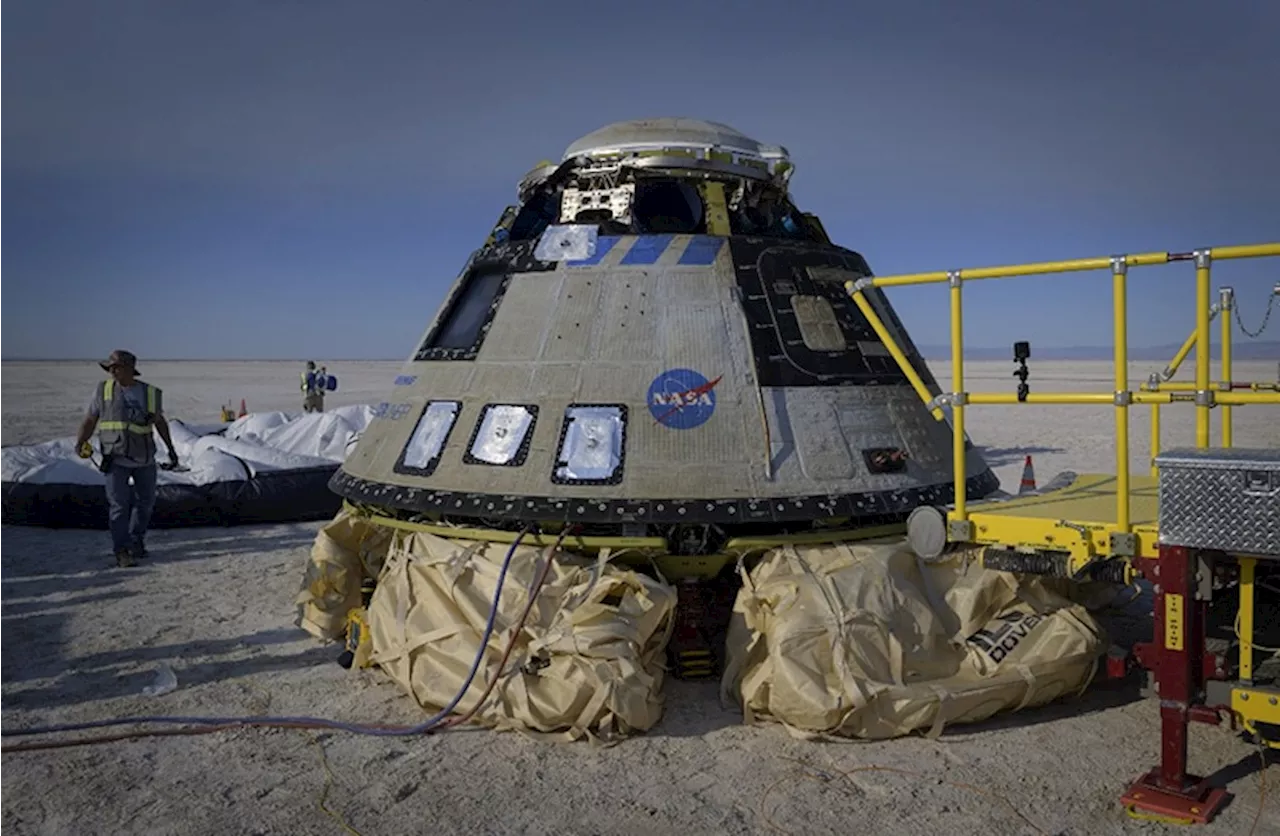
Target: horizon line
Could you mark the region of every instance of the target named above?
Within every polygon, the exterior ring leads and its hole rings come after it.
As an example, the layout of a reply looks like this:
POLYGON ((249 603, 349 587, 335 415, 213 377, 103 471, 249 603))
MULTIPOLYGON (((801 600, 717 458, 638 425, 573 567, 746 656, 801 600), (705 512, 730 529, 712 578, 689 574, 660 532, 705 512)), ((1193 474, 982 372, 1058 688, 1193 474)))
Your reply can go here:
MULTIPOLYGON (((158 362, 291 362, 304 363, 313 358, 301 357, 205 357, 175 356, 167 357, 139 358, 139 364, 158 362)), ((61 357, 18 356, 14 357, 0 357, 0 362, 73 362, 98 363, 100 358, 80 357, 61 357)), ((1064 346, 1041 346, 1038 350, 1042 352, 1093 352, 1111 354, 1115 348, 1110 345, 1068 345, 1064 346)), ((366 362, 412 362, 412 357, 338 357, 324 359, 323 363, 366 362)), ((950 357, 950 347, 940 344, 916 345, 918 351, 927 357, 950 357)), ((1181 348, 1181 343, 1164 343, 1128 347, 1128 353, 1158 351, 1181 348)), ((1241 342, 1237 349, 1251 353, 1261 348, 1280 347, 1280 340, 1241 342)), ((976 353, 1011 352, 1011 346, 966 346, 965 354, 976 353)), ((1035 360, 1035 346, 1030 359, 1035 360)))
MULTIPOLYGON (((307 363, 309 358, 285 357, 175 357, 138 358, 139 364, 163 362, 185 362, 204 363, 237 362, 307 363)), ((1037 351, 1056 353, 1064 352, 1097 353, 1100 359, 1111 359, 1114 348, 1108 345, 1070 345, 1066 346, 1042 346, 1037 351)), ((0 362, 74 363, 79 362, 98 364, 101 358, 18 356, 14 357, 0 357, 0 362)), ((325 359, 316 363, 395 362, 412 362, 412 357, 339 357, 325 359)), ((1265 340, 1243 343, 1237 347, 1237 353, 1253 354, 1259 350, 1280 347, 1280 340, 1265 340)), ((921 355, 928 359, 950 359, 950 347, 939 345, 915 346, 921 355)), ((1179 350, 1181 343, 1164 344, 1128 347, 1128 354, 1173 350, 1179 350)), ((965 348, 965 355, 974 354, 1011 353, 1011 346, 974 346, 965 348)), ((1035 361, 1037 349, 1033 348, 1030 360, 1035 361)), ((1243 360, 1259 358, 1240 357, 1243 360)))

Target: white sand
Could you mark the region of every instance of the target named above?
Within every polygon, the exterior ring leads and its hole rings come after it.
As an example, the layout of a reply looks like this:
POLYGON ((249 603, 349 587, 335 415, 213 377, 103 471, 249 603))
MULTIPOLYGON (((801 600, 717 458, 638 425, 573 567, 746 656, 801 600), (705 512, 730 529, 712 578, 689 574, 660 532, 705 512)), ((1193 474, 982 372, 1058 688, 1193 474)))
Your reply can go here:
MULTIPOLYGON (((937 742, 916 738, 870 744, 812 744, 793 741, 777 727, 743 727, 739 712, 719 706, 715 685, 670 682, 666 714, 656 730, 611 749, 528 741, 517 735, 468 730, 419 739, 321 736, 335 780, 327 801, 361 833, 935 833, 1023 834, 1037 832, 1000 801, 945 782, 976 785, 1006 798, 1046 833, 1152 833, 1162 828, 1129 821, 1116 802, 1125 785, 1158 761, 1158 706, 1126 689, 1096 685, 1084 699, 950 731, 937 742), (909 770, 922 777, 864 770, 839 779, 838 772, 869 765, 909 770)), ((292 625, 294 597, 318 523, 153 532, 151 560, 137 570, 107 568, 105 532, 3 528, 3 727, 138 714, 303 714, 366 722, 411 723, 424 719, 413 702, 377 672, 347 672, 334 663, 336 647, 322 647, 292 625), (179 689, 157 698, 140 695, 161 661, 176 670, 179 689)), ((187 738, 161 738, 3 757, 3 825, 13 833, 150 833, 341 834, 344 828, 317 807, 327 777, 311 732, 248 730, 187 738)), ((1016 490, 1024 452, 1032 452, 1041 483, 1060 470, 1111 471, 1113 410, 1105 407, 971 408, 970 435, 989 451, 1006 488, 1016 490)), ((297 409, 297 363, 143 363, 145 378, 165 388, 169 414, 195 422, 216 420, 219 404, 245 397, 251 409, 297 409)), ((72 434, 99 371, 90 364, 3 364, 3 443, 24 443, 72 434)), ((1248 833, 1259 805, 1257 753, 1225 730, 1197 725, 1191 731, 1191 767, 1217 776, 1238 797, 1204 833, 1248 833)), ((387 391, 400 363, 328 363, 342 385, 329 404, 376 402, 387 391)), ((1033 363, 1032 391, 1110 390, 1108 364, 1033 363)), ((1280 446, 1280 424, 1265 406, 1236 409, 1236 445, 1280 446)), ((1012 363, 973 363, 968 370, 969 391, 1013 391, 1012 363)), ((1272 769, 1258 834, 1280 832, 1280 770, 1272 769)), ((1192 442, 1191 409, 1165 419, 1165 445, 1192 442)), ((1133 467, 1145 467, 1148 448, 1146 409, 1134 409, 1133 467)), ((1238 364, 1236 378, 1274 375, 1274 363, 1238 364)), ((1118 639, 1141 637, 1142 620, 1123 619, 1118 639)), ((1153 369, 1134 366, 1135 381, 1153 369)))

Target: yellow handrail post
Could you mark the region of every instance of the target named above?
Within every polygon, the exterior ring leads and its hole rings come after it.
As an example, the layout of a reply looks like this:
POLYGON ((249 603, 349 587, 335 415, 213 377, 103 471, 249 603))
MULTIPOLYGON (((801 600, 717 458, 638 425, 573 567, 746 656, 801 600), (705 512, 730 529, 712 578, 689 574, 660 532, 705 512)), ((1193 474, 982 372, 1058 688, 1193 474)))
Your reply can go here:
POLYGON ((1159 474, 1156 464, 1156 460, 1160 452, 1160 432, 1161 434, 1160 411, 1161 407, 1159 403, 1151 403, 1151 440, 1150 447, 1151 451, 1150 460, 1150 474, 1152 478, 1157 478, 1159 474))
POLYGON ((917 394, 929 409, 935 420, 940 421, 945 417, 941 408, 933 405, 933 397, 916 371, 874 310, 862 289, 854 281, 845 282, 845 291, 853 300, 902 371, 917 394))
POLYGON ((965 398, 963 360, 962 278, 960 271, 952 271, 947 275, 950 288, 952 376, 953 473, 955 497, 955 520, 962 521, 967 520, 966 497, 966 481, 964 403, 965 398))
POLYGON ((1126 286, 1127 264, 1123 255, 1112 259, 1113 284, 1114 392, 1116 437, 1117 491, 1117 533, 1124 534, 1129 532, 1130 509, 1128 407, 1131 397, 1129 389, 1127 350, 1127 301, 1126 286))
POLYGON ((1209 327, 1211 250, 1207 248, 1194 251, 1196 270, 1196 371, 1195 375, 1196 389, 1195 397, 1196 411, 1196 447, 1203 450, 1209 446, 1209 410, 1214 395, 1209 388, 1210 336, 1209 327))
MULTIPOLYGON (((1234 295, 1232 287, 1224 287, 1219 289, 1220 299, 1219 306, 1221 313, 1221 368, 1220 391, 1231 391, 1232 373, 1232 320, 1231 313, 1234 303, 1234 295)), ((1229 449, 1232 445, 1232 408, 1229 404, 1221 406, 1222 446, 1229 449)))
MULTIPOLYGON (((1197 333, 1193 327, 1192 332, 1174 356, 1163 372, 1162 376, 1165 381, 1172 379, 1196 343, 1197 333)), ((1211 309, 1210 314, 1210 319, 1215 315, 1217 309, 1211 309)))

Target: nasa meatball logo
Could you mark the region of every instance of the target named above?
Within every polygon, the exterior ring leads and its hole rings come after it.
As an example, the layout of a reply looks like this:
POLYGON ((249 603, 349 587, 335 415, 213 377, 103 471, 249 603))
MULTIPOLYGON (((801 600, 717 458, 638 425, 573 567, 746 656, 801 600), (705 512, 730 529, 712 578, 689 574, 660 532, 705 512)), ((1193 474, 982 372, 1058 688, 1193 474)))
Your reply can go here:
POLYGON ((710 381, 698 372, 690 369, 672 369, 663 372, 655 378, 648 389, 647 402, 650 413, 658 423, 673 429, 691 429, 702 425, 712 417, 716 406, 716 395, 714 389, 723 377, 718 377, 710 381))

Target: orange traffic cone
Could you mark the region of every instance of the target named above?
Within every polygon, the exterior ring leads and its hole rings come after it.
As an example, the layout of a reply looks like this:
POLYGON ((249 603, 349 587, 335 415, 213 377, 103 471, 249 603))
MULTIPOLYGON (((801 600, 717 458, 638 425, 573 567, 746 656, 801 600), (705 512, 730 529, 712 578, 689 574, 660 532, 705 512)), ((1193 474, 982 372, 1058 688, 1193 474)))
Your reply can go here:
POLYGON ((1025 494, 1036 490, 1036 484, 1031 455, 1027 455, 1025 459, 1024 468, 1020 483, 1019 494, 1025 494))
POLYGON ((239 413, 239 417, 244 417, 247 415, 246 402, 244 398, 242 398, 239 413))

